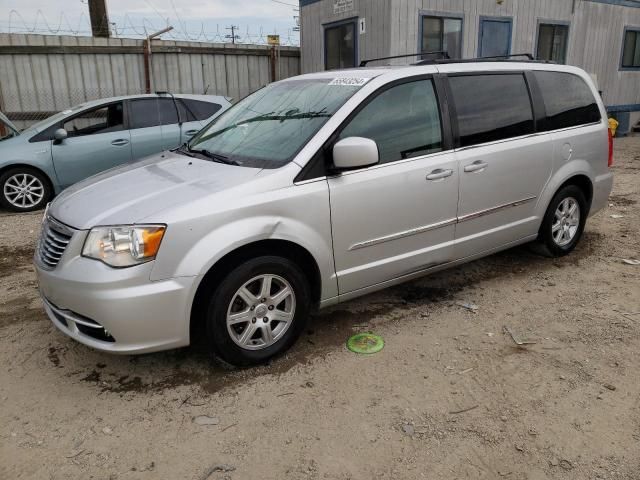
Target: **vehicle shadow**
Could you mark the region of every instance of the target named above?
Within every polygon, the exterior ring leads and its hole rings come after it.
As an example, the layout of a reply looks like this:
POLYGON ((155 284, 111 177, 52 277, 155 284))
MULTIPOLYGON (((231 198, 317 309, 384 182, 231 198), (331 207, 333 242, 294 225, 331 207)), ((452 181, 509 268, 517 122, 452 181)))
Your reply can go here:
POLYGON ((246 369, 233 368, 214 358, 203 343, 177 350, 136 356, 116 356, 92 350, 56 332, 51 340, 48 357, 52 366, 66 370, 64 375, 87 383, 101 391, 124 395, 129 393, 156 392, 184 385, 196 386, 204 393, 213 393, 265 375, 279 375, 293 368, 320 360, 329 353, 345 348, 346 339, 356 332, 382 326, 388 321, 438 305, 469 296, 484 282, 506 275, 528 277, 535 273, 577 264, 590 256, 601 241, 601 234, 586 231, 577 249, 569 256, 557 259, 544 258, 531 252, 527 246, 518 247, 451 269, 331 307, 312 316, 307 329, 290 351, 264 365, 246 369))

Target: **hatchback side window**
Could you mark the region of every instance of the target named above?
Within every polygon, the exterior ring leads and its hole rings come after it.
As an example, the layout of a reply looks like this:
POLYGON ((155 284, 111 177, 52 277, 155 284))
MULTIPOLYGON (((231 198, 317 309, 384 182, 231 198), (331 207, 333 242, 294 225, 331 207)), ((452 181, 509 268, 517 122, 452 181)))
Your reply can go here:
POLYGON ((546 131, 577 126, 592 123, 599 122, 601 118, 599 108, 592 92, 583 79, 576 75, 558 72, 535 71, 534 75, 542 93, 546 113, 546 117, 538 129, 542 131, 546 131))
POLYGON ((67 132, 69 137, 83 136, 104 133, 113 132, 123 130, 123 106, 121 102, 116 103, 100 107, 85 111, 74 117, 64 122, 63 127, 67 132))
POLYGON ((131 101, 130 106, 130 110, 131 120, 130 118, 131 129, 154 127, 154 126, 174 124, 178 124, 178 116, 176 107, 172 98, 145 98, 131 101))
POLYGON ((528 89, 522 74, 503 74, 493 75, 467 75, 450 77, 449 80, 457 114, 460 143, 462 147, 516 137, 529 134, 534 132, 533 114, 528 89))
POLYGON ((372 139, 377 143, 380 156, 380 163, 387 163, 403 159, 434 153, 442 150, 442 136, 439 110, 432 80, 421 80, 401 84, 388 89, 377 96, 360 111, 341 132, 340 138, 357 136, 372 139))
POLYGON ((212 116, 223 107, 219 104, 190 99, 182 99, 182 102, 184 102, 185 106, 191 113, 195 119, 201 121, 207 119, 212 116))

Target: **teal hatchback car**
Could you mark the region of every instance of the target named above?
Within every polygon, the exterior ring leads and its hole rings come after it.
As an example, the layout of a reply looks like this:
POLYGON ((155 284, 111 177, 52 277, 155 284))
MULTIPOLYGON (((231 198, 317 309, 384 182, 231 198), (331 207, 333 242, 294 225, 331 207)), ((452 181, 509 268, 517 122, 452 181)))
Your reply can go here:
POLYGON ((13 211, 24 212, 40 209, 55 195, 67 187, 87 177, 111 168, 146 156, 177 147, 186 142, 210 121, 230 106, 230 99, 221 96, 170 94, 156 94, 116 97, 88 102, 56 114, 20 132, 1 112, 0 123, 5 124, 5 135, 0 138, 0 207, 13 211))

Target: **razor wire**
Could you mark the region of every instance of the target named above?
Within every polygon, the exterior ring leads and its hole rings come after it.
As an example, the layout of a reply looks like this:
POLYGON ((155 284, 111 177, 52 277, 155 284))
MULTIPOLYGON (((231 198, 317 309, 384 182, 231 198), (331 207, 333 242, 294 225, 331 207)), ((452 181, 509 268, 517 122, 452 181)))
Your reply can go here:
MULTIPOLYGON (((110 31, 114 38, 145 38, 150 34, 165 27, 171 23, 175 28, 164 34, 163 39, 167 40, 209 43, 230 43, 226 37, 226 26, 215 25, 215 30, 205 26, 205 22, 198 22, 194 25, 193 20, 183 20, 174 5, 174 10, 176 22, 170 22, 171 19, 162 17, 163 24, 159 26, 157 21, 144 17, 134 19, 127 13, 120 17, 110 17, 119 20, 109 22, 110 31)), ((0 32, 7 33, 12 33, 56 35, 91 36, 91 27, 89 18, 83 11, 76 20, 71 21, 64 12, 60 12, 56 22, 50 22, 39 8, 33 21, 29 23, 17 9, 11 9, 7 21, 0 21, 0 32)), ((280 35, 280 45, 287 46, 299 46, 300 42, 296 26, 285 30, 280 29, 265 29, 262 25, 256 30, 247 25, 238 30, 239 39, 234 43, 241 44, 264 45, 268 44, 268 35, 280 35)))

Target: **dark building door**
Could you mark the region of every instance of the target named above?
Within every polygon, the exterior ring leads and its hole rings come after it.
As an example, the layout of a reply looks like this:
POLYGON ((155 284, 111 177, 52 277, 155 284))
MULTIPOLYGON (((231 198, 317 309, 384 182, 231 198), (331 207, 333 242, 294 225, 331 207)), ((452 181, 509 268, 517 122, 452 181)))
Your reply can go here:
POLYGON ((496 56, 510 55, 512 30, 512 20, 509 18, 481 18, 480 23, 480 30, 479 53, 479 57, 496 56))
POLYGON ((356 67, 357 55, 356 20, 349 20, 336 24, 325 26, 324 38, 325 44, 325 69, 327 70, 356 67))

